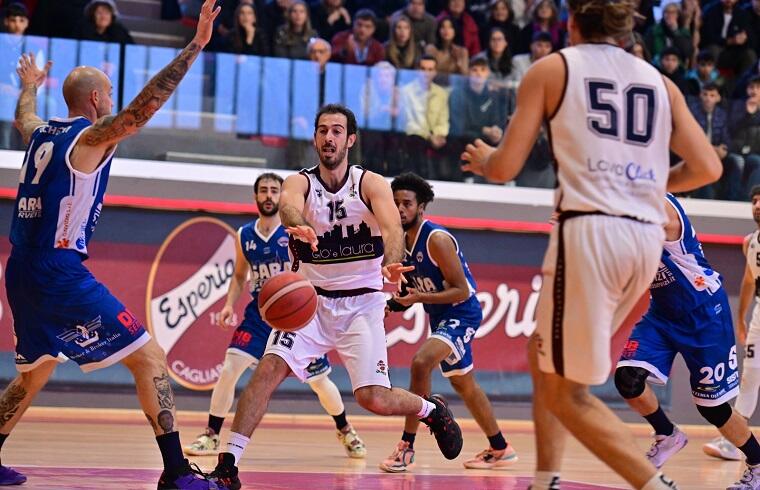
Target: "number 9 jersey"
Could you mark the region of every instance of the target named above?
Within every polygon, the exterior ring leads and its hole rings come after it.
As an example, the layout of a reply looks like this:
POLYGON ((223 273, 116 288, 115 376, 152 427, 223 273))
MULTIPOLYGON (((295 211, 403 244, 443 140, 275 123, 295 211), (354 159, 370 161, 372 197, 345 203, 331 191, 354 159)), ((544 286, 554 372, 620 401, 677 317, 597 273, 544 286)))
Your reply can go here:
POLYGON ((107 184, 113 153, 107 155, 97 169, 89 174, 74 169, 69 159, 72 150, 83 131, 92 124, 83 117, 67 119, 52 119, 34 131, 21 170, 10 236, 11 242, 15 248, 28 249, 72 249, 87 257, 87 245, 98 221, 107 184))
POLYGON ((558 189, 555 199, 558 211, 594 212, 615 216, 629 216, 645 223, 664 224, 666 220, 663 199, 669 174, 669 154, 672 120, 669 96, 662 76, 654 67, 613 45, 599 44, 583 44, 563 49, 559 53, 565 62, 567 72, 565 89, 556 112, 548 121, 553 153, 557 161, 558 189))

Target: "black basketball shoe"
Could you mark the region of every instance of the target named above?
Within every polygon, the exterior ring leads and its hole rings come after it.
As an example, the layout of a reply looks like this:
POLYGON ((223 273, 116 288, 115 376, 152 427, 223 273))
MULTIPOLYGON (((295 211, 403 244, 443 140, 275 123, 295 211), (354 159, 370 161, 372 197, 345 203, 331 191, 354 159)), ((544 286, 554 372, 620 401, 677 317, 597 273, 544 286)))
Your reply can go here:
POLYGON ((235 466, 234 455, 230 453, 224 452, 218 454, 218 463, 213 472, 209 474, 209 478, 213 481, 216 481, 219 486, 223 486, 229 490, 237 490, 241 489, 241 482, 238 476, 238 468, 235 466))
POLYGON ((461 430, 448 406, 446 400, 440 395, 435 394, 426 399, 437 407, 426 417, 419 420, 427 425, 434 436, 441 452, 445 458, 451 460, 456 458, 460 454, 463 444, 463 440, 461 430))

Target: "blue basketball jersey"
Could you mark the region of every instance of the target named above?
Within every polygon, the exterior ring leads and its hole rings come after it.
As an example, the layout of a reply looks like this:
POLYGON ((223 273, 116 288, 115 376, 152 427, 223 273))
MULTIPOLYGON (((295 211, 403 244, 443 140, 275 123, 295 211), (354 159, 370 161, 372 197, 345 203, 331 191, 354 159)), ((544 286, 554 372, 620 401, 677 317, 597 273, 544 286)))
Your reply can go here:
POLYGON ((52 119, 34 131, 24 159, 11 227, 10 240, 14 247, 24 249, 68 249, 78 251, 82 256, 87 257, 87 246, 98 221, 109 176, 112 154, 107 156, 98 169, 89 174, 75 170, 68 159, 74 145, 81 134, 92 123, 83 117, 68 119, 52 119))
POLYGON ((258 315, 258 295, 264 282, 271 277, 285 271, 290 270, 291 265, 288 250, 289 237, 282 225, 278 226, 268 237, 262 236, 256 227, 257 219, 241 227, 238 231, 240 242, 244 255, 250 266, 250 292, 253 298, 247 309, 253 307, 258 315))
POLYGON ((705 257, 700 243, 686 213, 673 195, 667 194, 668 203, 676 209, 681 222, 681 237, 675 241, 665 243, 658 272, 650 287, 651 299, 651 308, 661 315, 670 318, 678 318, 693 311, 714 295, 723 286, 720 274, 712 269, 705 257))
POLYGON ((405 265, 412 265, 416 269, 406 274, 409 280, 408 287, 412 287, 423 293, 432 293, 444 290, 447 286, 442 273, 437 263, 431 258, 428 247, 428 242, 433 233, 444 233, 452 239, 456 247, 458 256, 469 286, 470 292, 469 298, 462 302, 454 304, 424 304, 424 308, 433 320, 445 316, 451 316, 453 309, 460 313, 480 312, 480 304, 475 296, 476 288, 476 283, 456 240, 450 232, 443 227, 425 220, 420 227, 417 237, 411 250, 406 250, 405 265))

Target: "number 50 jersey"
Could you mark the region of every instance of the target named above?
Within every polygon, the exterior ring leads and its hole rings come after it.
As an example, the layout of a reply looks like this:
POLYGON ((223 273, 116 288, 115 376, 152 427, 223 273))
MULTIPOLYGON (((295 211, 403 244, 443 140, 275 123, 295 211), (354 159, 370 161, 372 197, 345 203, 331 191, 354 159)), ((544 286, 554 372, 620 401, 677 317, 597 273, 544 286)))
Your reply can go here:
POLYGON ((557 211, 595 212, 615 216, 629 216, 641 221, 664 225, 666 218, 663 199, 669 174, 669 151, 672 126, 671 106, 663 77, 654 67, 615 46, 607 44, 582 44, 560 50, 567 72, 565 90, 555 114, 549 120, 552 149, 558 164, 558 189, 555 196, 557 211))

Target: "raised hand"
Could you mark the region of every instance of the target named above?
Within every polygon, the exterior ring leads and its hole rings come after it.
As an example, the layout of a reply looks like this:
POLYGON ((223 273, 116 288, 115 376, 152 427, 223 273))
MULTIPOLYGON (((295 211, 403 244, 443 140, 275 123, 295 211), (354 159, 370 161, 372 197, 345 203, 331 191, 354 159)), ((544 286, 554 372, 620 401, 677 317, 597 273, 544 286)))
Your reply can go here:
POLYGON ((213 32, 214 22, 221 10, 220 6, 215 6, 217 0, 205 0, 201 8, 201 12, 199 18, 195 37, 195 41, 202 46, 206 46, 210 40, 213 32))
POLYGON ((304 242, 310 244, 312 251, 318 251, 318 238, 314 229, 309 226, 305 225, 298 225, 293 227, 287 227, 286 230, 291 236, 291 237, 304 242))
POLYGON ((17 72, 21 81, 22 85, 33 84, 38 88, 43 84, 52 65, 52 61, 48 61, 43 69, 37 67, 34 54, 32 53, 21 55, 18 63, 17 72))
POLYGON ((408 272, 414 270, 414 266, 405 266, 401 263, 392 263, 387 265, 382 268, 382 274, 389 282, 397 284, 401 282, 406 283, 407 281, 403 274, 404 272, 408 272))

